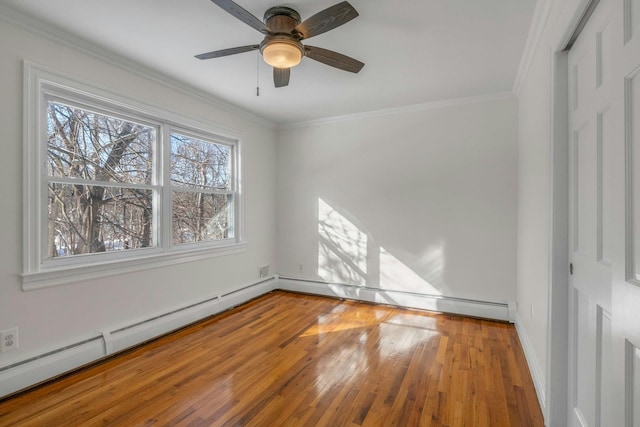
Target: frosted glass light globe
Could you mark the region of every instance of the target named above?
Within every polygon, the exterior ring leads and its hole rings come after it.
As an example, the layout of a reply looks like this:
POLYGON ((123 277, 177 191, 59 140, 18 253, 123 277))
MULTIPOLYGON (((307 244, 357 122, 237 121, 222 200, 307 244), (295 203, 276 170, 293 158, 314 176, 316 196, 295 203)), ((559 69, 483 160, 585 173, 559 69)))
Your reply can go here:
POLYGON ((293 44, 284 42, 271 42, 261 51, 265 62, 270 65, 277 68, 290 68, 300 64, 302 57, 301 49, 293 44))

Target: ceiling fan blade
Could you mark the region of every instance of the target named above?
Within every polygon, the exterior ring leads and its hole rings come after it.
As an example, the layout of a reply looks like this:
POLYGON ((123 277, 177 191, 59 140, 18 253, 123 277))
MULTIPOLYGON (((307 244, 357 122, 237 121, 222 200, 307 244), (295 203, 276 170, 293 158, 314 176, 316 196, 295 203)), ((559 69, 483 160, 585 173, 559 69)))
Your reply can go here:
POLYGON ((195 55, 195 57, 202 60, 215 58, 227 56, 255 50, 259 48, 259 45, 250 45, 238 47, 219 50, 195 55))
POLYGON ((348 56, 326 49, 305 45, 305 56, 330 66, 354 73, 358 73, 362 69, 365 64, 348 56))
POLYGON ((230 0, 210 0, 214 3, 233 16, 255 29, 264 34, 269 34, 270 32, 269 28, 260 20, 249 12, 234 2, 230 0))
POLYGON ((321 34, 344 24, 358 16, 358 12, 346 1, 344 1, 328 8, 312 16, 304 21, 295 28, 295 31, 301 34, 304 40, 314 36, 321 34))
POLYGON ((281 87, 287 86, 289 84, 290 74, 290 68, 278 68, 274 67, 273 69, 274 83, 276 88, 281 87))

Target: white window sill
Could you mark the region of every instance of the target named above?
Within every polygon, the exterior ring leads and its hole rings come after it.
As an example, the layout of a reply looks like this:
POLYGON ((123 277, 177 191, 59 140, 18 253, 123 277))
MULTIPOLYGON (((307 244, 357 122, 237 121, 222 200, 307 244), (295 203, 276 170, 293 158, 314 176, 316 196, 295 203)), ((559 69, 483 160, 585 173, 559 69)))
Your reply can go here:
POLYGON ((142 256, 127 259, 88 265, 71 266, 43 271, 22 274, 22 289, 26 291, 96 279, 126 273, 151 269, 239 253, 246 251, 247 243, 235 243, 204 249, 200 248, 192 250, 142 256))

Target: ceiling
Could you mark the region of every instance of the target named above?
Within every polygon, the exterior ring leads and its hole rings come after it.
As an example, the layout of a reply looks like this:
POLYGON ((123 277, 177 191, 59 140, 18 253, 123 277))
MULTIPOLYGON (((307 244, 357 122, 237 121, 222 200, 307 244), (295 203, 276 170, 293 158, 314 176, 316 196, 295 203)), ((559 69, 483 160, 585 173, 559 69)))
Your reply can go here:
MULTIPOLYGON (((262 34, 230 15, 208 0, 0 0, 3 4, 135 61, 277 124, 285 124, 316 119, 510 91, 514 83, 537 0, 349 0, 360 16, 342 26, 303 42, 350 56, 367 64, 355 75, 306 58, 292 70, 289 86, 275 89, 270 67, 260 60, 257 51, 203 61, 194 58, 195 54, 232 47, 257 44, 262 40, 262 34), (260 96, 256 96, 256 84, 259 77, 260 96)), ((261 20, 268 7, 279 5, 294 8, 305 19, 341 0, 234 0, 261 20)))

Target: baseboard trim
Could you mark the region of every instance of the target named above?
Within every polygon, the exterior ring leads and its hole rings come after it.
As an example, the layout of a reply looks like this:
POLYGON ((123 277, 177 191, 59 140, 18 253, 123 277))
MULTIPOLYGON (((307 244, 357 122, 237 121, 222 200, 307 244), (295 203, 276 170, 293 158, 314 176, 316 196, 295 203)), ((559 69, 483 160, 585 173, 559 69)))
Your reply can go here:
POLYGON ((505 321, 510 321, 509 304, 438 296, 352 285, 331 283, 285 277, 274 276, 269 278, 214 295, 195 303, 136 322, 118 326, 99 335, 83 339, 71 344, 36 355, 0 368, 0 399, 9 396, 66 373, 95 362, 132 347, 172 332, 183 327, 234 307, 277 289, 378 303, 505 321))
POLYGON ((22 390, 39 384, 47 380, 83 366, 104 357, 104 346, 102 340, 99 336, 80 344, 68 346, 64 349, 59 351, 54 350, 41 357, 32 357, 28 361, 15 363, 0 373, 0 398, 16 393, 22 390))
POLYGON ((277 289, 350 299, 368 302, 388 304, 403 307, 421 309, 503 321, 511 321, 509 310, 509 303, 500 303, 423 294, 376 288, 368 286, 359 286, 280 276, 276 280, 274 285, 277 289))
POLYGON ((0 399, 15 394, 51 379, 95 362, 127 349, 172 332, 188 325, 229 309, 275 290, 275 276, 274 276, 211 296, 198 302, 133 323, 118 326, 99 335, 88 338, 36 355, 0 368, 0 399))
POLYGON ((547 414, 546 405, 546 381, 541 368, 534 353, 532 344, 526 330, 523 326, 520 316, 516 312, 515 327, 524 353, 532 378, 540 406, 543 414, 547 414))

